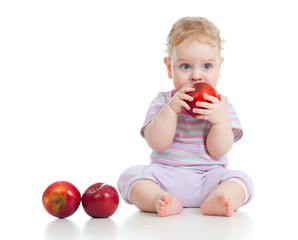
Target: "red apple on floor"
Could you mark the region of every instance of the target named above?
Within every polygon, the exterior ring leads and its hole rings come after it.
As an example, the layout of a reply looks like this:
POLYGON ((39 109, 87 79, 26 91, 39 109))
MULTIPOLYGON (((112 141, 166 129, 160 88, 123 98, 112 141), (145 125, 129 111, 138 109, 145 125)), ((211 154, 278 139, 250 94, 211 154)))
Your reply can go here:
POLYGON ((101 183, 96 183, 87 188, 82 197, 82 204, 85 211, 89 216, 94 217, 98 217, 105 218, 110 216, 113 215, 117 208, 119 203, 119 196, 117 190, 112 186, 107 184, 101 183))
POLYGON ((80 193, 76 187, 72 184, 68 182, 64 181, 59 181, 52 183, 44 192, 42 198, 43 205, 47 212, 52 215, 59 218, 64 218, 68 217, 74 213, 78 208, 80 204, 81 197, 80 193))
POLYGON ((212 86, 207 83, 203 82, 199 82, 195 84, 194 83, 193 88, 195 88, 195 91, 186 93, 194 98, 193 101, 186 101, 189 106, 190 106, 190 110, 187 110, 187 111, 191 116, 195 117, 199 114, 197 114, 193 112, 193 108, 201 108, 195 105, 197 101, 202 102, 210 102, 204 99, 204 94, 210 95, 218 98, 219 99, 220 99, 216 91, 212 86))

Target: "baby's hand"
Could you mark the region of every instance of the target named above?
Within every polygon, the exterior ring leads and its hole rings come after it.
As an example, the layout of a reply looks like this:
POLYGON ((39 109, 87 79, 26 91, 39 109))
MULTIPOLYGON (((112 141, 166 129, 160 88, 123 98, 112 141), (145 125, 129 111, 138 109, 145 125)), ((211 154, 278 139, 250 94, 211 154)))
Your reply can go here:
POLYGON ((196 105, 199 107, 205 108, 204 109, 196 108, 194 108, 193 112, 199 114, 199 115, 195 117, 198 119, 204 119, 208 120, 213 124, 215 125, 223 123, 225 121, 229 121, 229 117, 225 101, 225 98, 224 98, 221 93, 220 96, 219 94, 220 100, 219 100, 215 97, 209 95, 205 95, 204 98, 212 103, 201 102, 197 102, 196 105))
POLYGON ((193 85, 188 84, 184 86, 176 93, 168 104, 171 109, 176 113, 178 114, 183 110, 181 109, 186 108, 187 110, 191 110, 190 109, 189 105, 185 102, 185 100, 189 101, 193 101, 193 97, 192 97, 185 93, 195 91, 195 88, 193 88, 193 85))

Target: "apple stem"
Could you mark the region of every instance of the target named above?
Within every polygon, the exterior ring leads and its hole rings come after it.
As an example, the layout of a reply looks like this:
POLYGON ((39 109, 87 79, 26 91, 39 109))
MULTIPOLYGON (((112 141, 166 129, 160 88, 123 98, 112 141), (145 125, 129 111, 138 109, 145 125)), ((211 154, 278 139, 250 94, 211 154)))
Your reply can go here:
POLYGON ((93 185, 94 192, 95 191, 96 191, 104 186, 106 184, 103 184, 99 186, 97 185, 93 185))

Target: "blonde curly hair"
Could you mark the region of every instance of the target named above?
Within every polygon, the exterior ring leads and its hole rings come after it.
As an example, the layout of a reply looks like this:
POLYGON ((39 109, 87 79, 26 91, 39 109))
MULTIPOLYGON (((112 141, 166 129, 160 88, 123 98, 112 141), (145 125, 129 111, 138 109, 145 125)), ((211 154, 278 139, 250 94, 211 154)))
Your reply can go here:
POLYGON ((174 47, 182 42, 187 39, 196 39, 201 42, 212 45, 213 46, 218 47, 220 56, 221 52, 222 46, 224 42, 221 38, 219 29, 211 22, 205 18, 201 17, 185 17, 180 19, 174 24, 169 33, 167 37, 167 53, 170 57, 174 47))

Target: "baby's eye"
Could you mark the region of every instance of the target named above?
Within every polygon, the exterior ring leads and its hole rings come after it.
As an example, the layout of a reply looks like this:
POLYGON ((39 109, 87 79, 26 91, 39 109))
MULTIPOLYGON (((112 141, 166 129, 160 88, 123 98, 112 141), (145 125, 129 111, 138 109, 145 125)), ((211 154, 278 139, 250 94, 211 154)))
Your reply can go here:
POLYGON ((190 65, 188 64, 182 64, 181 67, 182 69, 187 70, 191 69, 190 65))
POLYGON ((204 64, 203 67, 204 70, 207 70, 211 68, 212 67, 211 64, 207 63, 209 64, 204 64))

